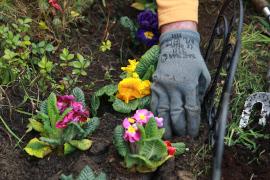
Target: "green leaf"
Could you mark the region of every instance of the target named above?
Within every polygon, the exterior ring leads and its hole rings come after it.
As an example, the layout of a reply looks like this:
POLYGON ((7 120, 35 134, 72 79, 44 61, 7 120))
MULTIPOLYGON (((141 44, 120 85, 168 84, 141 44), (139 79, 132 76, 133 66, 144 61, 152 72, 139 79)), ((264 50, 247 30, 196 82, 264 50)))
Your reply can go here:
POLYGON ((94 95, 91 96, 91 101, 90 99, 91 103, 91 111, 93 115, 93 116, 97 116, 97 111, 100 105, 100 102, 99 97, 94 94, 94 95))
POLYGON ((152 116, 152 119, 151 117, 145 127, 145 131, 146 137, 147 139, 154 138, 160 138, 157 124, 154 118, 152 116))
POLYGON ((75 87, 72 91, 72 93, 75 97, 77 102, 82 102, 84 107, 86 106, 85 101, 85 96, 83 91, 81 91, 83 90, 77 87, 75 87))
POLYGON ((51 145, 52 146, 56 146, 61 145, 61 143, 59 139, 55 139, 44 137, 40 137, 40 140, 51 145))
POLYGON ((46 42, 44 41, 42 41, 38 43, 38 47, 43 48, 41 47, 45 47, 46 42))
POLYGON ((77 149, 68 143, 65 143, 64 146, 64 155, 67 155, 75 151, 77 149))
POLYGON ((49 43, 49 44, 46 45, 46 51, 50 52, 54 50, 54 46, 53 45, 49 43))
POLYGON ((44 132, 43 124, 38 121, 34 119, 30 118, 29 121, 29 126, 33 127, 31 128, 34 129, 36 131, 41 133, 44 132))
POLYGON ((73 140, 69 141, 70 144, 80 150, 84 151, 88 150, 91 146, 92 145, 92 141, 88 139, 83 139, 81 140, 73 140))
POLYGON ((64 142, 68 142, 73 139, 76 135, 80 133, 80 129, 77 128, 75 124, 76 123, 72 124, 74 123, 72 123, 68 124, 68 127, 63 130, 62 141, 64 142))
POLYGON ((57 99, 55 94, 53 93, 51 93, 47 100, 47 107, 49 119, 50 119, 51 127, 54 128, 56 127, 56 122, 58 121, 59 115, 59 111, 56 104, 57 103, 57 99))
POLYGON ((72 175, 67 176, 63 174, 60 176, 60 180, 74 180, 72 175))
POLYGON ((102 95, 113 96, 118 90, 118 89, 117 85, 113 84, 108 84, 110 85, 107 85, 101 88, 97 91, 95 93, 96 96, 104 96, 102 95))
POLYGON ((125 103, 125 102, 117 98, 116 98, 112 105, 114 110, 121 113, 130 113, 132 111, 136 110, 139 104, 139 101, 137 99, 135 100, 130 101, 129 103, 125 103))
POLYGON ((137 158, 137 161, 140 162, 138 166, 136 168, 137 171, 141 173, 145 173, 157 171, 155 170, 164 163, 170 158, 172 157, 170 156, 166 156, 161 159, 162 160, 156 161, 151 161, 143 156, 135 154, 131 154, 129 155, 133 158, 137 158))
POLYGON ((93 171, 89 166, 85 166, 83 170, 81 171, 79 175, 76 179, 79 180, 95 180, 95 175, 93 171))
POLYGON ((140 77, 141 78, 143 78, 146 73, 151 65, 155 67, 156 67, 158 60, 158 59, 160 52, 160 47, 158 45, 154 45, 142 56, 139 62, 139 63, 136 68, 136 71, 140 77))
POLYGON ((145 97, 137 99, 139 103, 139 104, 137 108, 138 109, 144 109, 150 106, 151 98, 151 96, 145 96, 145 97))
POLYGON ((138 28, 130 18, 126 16, 122 17, 121 16, 120 21, 121 25, 126 28, 130 30, 130 34, 133 41, 135 40, 136 34, 138 28))
POLYGON ((179 143, 181 142, 177 143, 172 143, 172 146, 176 148, 176 152, 175 155, 179 155, 183 154, 186 150, 186 145, 183 143, 179 143))
POLYGON ((102 172, 94 179, 97 180, 106 180, 107 178, 106 179, 106 174, 102 172))
POLYGON ((81 54, 77 53, 77 58, 80 62, 84 62, 85 59, 84 58, 81 54))
POLYGON ((95 117, 92 118, 87 122, 84 124, 83 124, 82 128, 83 128, 85 132, 83 136, 83 138, 85 138, 90 135, 99 127, 100 123, 99 118, 95 117))
POLYGON ((124 140, 123 138, 124 132, 124 128, 120 125, 119 125, 115 128, 113 138, 113 142, 120 156, 125 157, 128 153, 129 155, 129 149, 127 144, 124 140))
POLYGON ((161 159, 165 156, 167 155, 167 150, 166 146, 162 140, 160 139, 156 139, 154 140, 148 141, 144 141, 144 143, 140 148, 139 155, 144 156, 146 159, 151 160, 157 161, 161 159))
POLYGON ((50 145, 46 143, 41 141, 36 138, 35 138, 31 140, 30 141, 24 149, 29 155, 34 156, 38 158, 43 158, 47 155, 52 152, 50 145))
POLYGON ((81 62, 77 61, 75 61, 71 63, 73 67, 78 68, 78 69, 82 67, 82 66, 81 62))
POLYGON ((143 80, 151 80, 152 78, 153 73, 154 75, 155 69, 154 65, 150 65, 150 66, 145 73, 142 79, 143 80))

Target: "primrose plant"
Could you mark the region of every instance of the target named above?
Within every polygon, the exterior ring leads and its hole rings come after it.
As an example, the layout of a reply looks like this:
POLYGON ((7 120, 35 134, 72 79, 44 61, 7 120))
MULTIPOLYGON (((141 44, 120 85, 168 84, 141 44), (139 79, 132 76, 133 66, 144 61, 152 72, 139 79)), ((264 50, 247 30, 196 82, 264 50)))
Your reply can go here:
POLYGON ((75 88, 72 92, 72 95, 57 96, 53 93, 51 93, 47 100, 43 101, 40 106, 40 109, 37 114, 30 118, 27 132, 31 131, 32 129, 39 132, 41 136, 40 138, 33 138, 27 145, 24 149, 29 155, 37 157, 42 158, 52 152, 53 149, 57 149, 59 154, 68 154, 72 152, 76 149, 84 151, 89 149, 92 145, 92 141, 86 138, 95 131, 99 124, 99 119, 95 117, 90 119, 89 116, 89 112, 85 104, 85 100, 83 91, 79 88, 75 88))
POLYGON ((125 118, 122 124, 116 127, 114 133, 114 144, 118 152, 124 159, 124 163, 126 167, 130 169, 134 169, 139 172, 153 172, 170 158, 176 155, 184 154, 185 148, 185 143, 172 143, 168 141, 163 141, 162 137, 165 131, 163 127, 163 118, 154 117, 153 113, 145 109, 141 109, 137 110, 133 117, 125 118))

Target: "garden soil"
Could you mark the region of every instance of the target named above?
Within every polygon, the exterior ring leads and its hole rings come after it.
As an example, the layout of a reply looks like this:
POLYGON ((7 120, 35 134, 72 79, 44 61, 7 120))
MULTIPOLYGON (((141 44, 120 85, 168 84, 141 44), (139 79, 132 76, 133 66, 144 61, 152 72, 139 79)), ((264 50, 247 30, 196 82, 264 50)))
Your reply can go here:
MULTIPOLYGON (((101 122, 100 126, 91 137, 94 143, 90 150, 86 152, 76 152, 67 156, 60 156, 53 154, 43 159, 38 159, 28 156, 22 149, 30 139, 39 135, 33 132, 25 134, 28 117, 14 112, 10 113, 8 109, 1 109, 0 112, 14 132, 20 137, 25 136, 19 146, 14 139, 10 136, 2 125, 0 127, 0 180, 38 180, 49 179, 54 180, 59 178, 61 174, 68 175, 72 173, 76 176, 85 165, 89 165, 98 173, 102 171, 107 174, 108 179, 134 180, 157 179, 172 180, 176 179, 189 180, 197 176, 197 179, 209 179, 211 174, 212 152, 207 147, 207 127, 201 126, 200 138, 196 139, 184 138, 176 138, 172 141, 181 141, 187 144, 188 150, 185 154, 170 160, 154 173, 145 174, 141 174, 126 170, 122 165, 122 160, 118 155, 112 143, 112 139, 114 127, 120 124, 124 116, 113 111, 109 104, 103 103, 99 115, 101 122)), ((106 1, 108 7, 104 8, 100 3, 96 3, 84 14, 89 19, 90 23, 86 24, 80 24, 71 28, 70 37, 64 44, 69 45, 71 49, 75 51, 79 50, 83 53, 89 54, 90 51, 94 58, 89 71, 89 76, 82 80, 81 84, 88 84, 95 83, 95 87, 86 91, 88 103, 90 94, 100 87, 113 81, 119 80, 120 69, 121 65, 126 64, 127 58, 138 58, 143 52, 143 48, 136 49, 131 46, 131 41, 128 37, 128 32, 121 27, 118 21, 119 18, 126 15, 135 19, 138 12, 129 7, 130 1, 114 0, 116 1, 106 1), (108 35, 113 44, 112 50, 105 53, 100 53, 98 49, 100 42, 108 35), (107 73, 106 79, 103 75, 107 73)), ((223 180, 242 179, 249 179, 252 175, 254 179, 269 179, 270 175, 270 168, 269 164, 270 158, 270 143, 261 143, 261 148, 266 150, 258 159, 252 161, 253 154, 249 151, 241 147, 226 148, 224 157, 223 170, 223 180)), ((204 49, 206 43, 209 38, 220 4, 205 0, 200 2, 200 17, 199 30, 202 36, 202 49, 204 49)), ((18 105, 23 99, 22 93, 19 88, 15 87, 6 91, 11 104, 18 105)), ((27 102, 22 108, 22 110, 31 112, 35 110, 35 106, 27 102)))

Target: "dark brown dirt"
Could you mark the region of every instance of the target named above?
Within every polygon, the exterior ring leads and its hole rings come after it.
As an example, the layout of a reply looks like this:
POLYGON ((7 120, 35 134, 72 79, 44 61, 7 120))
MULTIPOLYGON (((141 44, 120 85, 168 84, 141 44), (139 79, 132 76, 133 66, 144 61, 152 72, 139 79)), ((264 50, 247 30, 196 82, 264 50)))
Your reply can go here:
MULTIPOLYGON (((211 153, 207 143, 207 128, 202 126, 200 138, 193 140, 189 138, 176 138, 172 141, 182 141, 186 143, 189 150, 183 155, 168 162, 155 173, 145 174, 130 172, 121 166, 121 160, 112 144, 113 128, 120 123, 123 116, 114 112, 106 105, 101 112, 101 125, 95 133, 90 137, 94 142, 90 150, 86 152, 76 152, 67 156, 59 156, 53 154, 43 159, 38 159, 28 156, 22 149, 30 139, 39 135, 35 133, 26 134, 20 147, 15 147, 16 143, 8 134, 1 123, 0 130, 0 180, 4 180, 57 179, 63 173, 67 175, 71 173, 78 174, 85 165, 89 165, 97 172, 102 171, 106 173, 109 179, 169 179, 191 179, 193 175, 201 179, 209 179, 211 173, 210 169, 212 160, 211 153)), ((137 11, 129 7, 130 1, 120 1, 107 1, 107 8, 102 7, 101 3, 97 3, 85 14, 90 20, 90 24, 80 24, 72 29, 71 38, 66 42, 74 52, 78 50, 86 54, 92 54, 93 59, 91 67, 88 77, 83 79, 81 85, 94 82, 95 86, 91 90, 84 88, 88 100, 91 93, 98 88, 112 81, 118 82, 119 70, 122 64, 126 64, 127 58, 137 58, 144 52, 144 48, 136 49, 131 46, 131 42, 128 38, 128 33, 119 25, 118 20, 123 14, 135 19, 137 11), (112 42, 112 50, 105 53, 100 53, 98 49, 101 41, 104 39, 109 32, 109 38, 112 42), (112 79, 104 79, 104 73, 111 68, 112 79)), ((269 143, 261 146, 266 149, 260 160, 260 164, 253 163, 247 164, 251 158, 256 157, 248 151, 237 147, 226 149, 224 159, 223 173, 224 175, 223 179, 247 179, 254 173, 254 178, 263 179, 269 175, 269 156, 270 148, 269 143)), ((202 50, 211 33, 215 19, 215 15, 218 11, 212 8, 218 9, 220 3, 209 3, 209 1, 203 0, 200 6, 200 19, 199 30, 202 36, 202 50), (212 11, 208 12, 210 8, 212 11)), ((28 117, 22 115, 14 112, 9 121, 9 112, 4 107, 0 112, 5 119, 9 126, 20 137, 24 135, 28 117)), ((11 104, 18 105, 23 99, 22 92, 14 90, 7 90, 8 94, 11 99, 11 104)), ((21 107, 23 111, 34 112, 35 108, 34 104, 28 103, 21 107)))

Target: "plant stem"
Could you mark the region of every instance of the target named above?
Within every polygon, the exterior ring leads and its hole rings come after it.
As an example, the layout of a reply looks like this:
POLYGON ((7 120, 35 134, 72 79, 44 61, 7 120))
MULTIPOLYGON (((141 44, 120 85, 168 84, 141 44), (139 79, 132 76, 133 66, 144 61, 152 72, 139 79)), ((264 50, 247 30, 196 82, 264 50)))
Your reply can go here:
POLYGON ((0 119, 3 124, 8 132, 18 141, 22 141, 21 140, 9 127, 6 123, 4 119, 3 119, 1 115, 0 114, 0 119))

